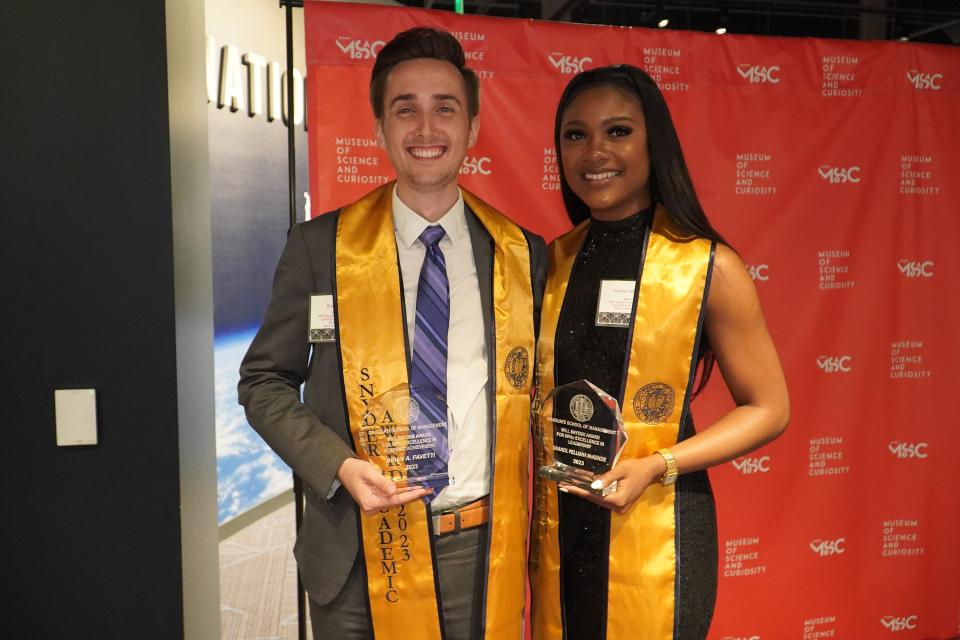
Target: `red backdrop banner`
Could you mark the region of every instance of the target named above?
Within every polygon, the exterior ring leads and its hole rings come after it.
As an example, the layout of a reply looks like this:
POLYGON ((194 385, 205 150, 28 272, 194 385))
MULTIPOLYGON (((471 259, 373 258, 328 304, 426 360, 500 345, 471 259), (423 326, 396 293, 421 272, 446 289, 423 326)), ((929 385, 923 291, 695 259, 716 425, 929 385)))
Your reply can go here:
MULTIPOLYGON (((461 41, 482 83, 481 134, 461 169, 464 185, 548 241, 570 227, 561 202, 552 133, 555 105, 567 81, 581 69, 624 62, 643 67, 658 81, 670 105, 697 191, 711 220, 749 264, 790 383, 793 412, 789 431, 771 446, 711 471, 719 507, 720 589, 710 639, 952 638, 960 634, 960 464, 952 457, 960 451, 960 350, 958 346, 960 251, 960 55, 957 48, 919 44, 739 36, 503 19, 403 8, 309 2, 305 4, 311 209, 315 215, 350 202, 393 176, 386 156, 376 146, 367 95, 370 70, 377 50, 396 33, 419 24, 449 30, 461 41)), ((732 405, 719 377, 693 405, 701 429, 732 405)))

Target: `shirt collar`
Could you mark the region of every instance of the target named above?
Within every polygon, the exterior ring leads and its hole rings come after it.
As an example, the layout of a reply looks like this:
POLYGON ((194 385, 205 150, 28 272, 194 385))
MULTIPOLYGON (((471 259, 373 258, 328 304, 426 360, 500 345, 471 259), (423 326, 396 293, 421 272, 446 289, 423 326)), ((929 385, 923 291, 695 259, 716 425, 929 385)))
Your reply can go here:
MULTIPOLYGON (((426 227, 432 224, 404 204, 397 194, 396 186, 392 194, 393 217, 395 230, 401 242, 407 247, 412 247, 426 227)), ((458 199, 448 211, 435 223, 443 227, 450 242, 456 245, 464 237, 466 230, 465 206, 462 194, 458 191, 458 199)))

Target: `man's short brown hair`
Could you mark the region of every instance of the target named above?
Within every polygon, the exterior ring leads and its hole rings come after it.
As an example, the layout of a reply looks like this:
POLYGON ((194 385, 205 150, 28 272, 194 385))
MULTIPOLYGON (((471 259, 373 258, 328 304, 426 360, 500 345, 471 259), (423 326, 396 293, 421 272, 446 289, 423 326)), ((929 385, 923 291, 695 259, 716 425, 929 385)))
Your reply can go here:
POLYGON ((479 113, 479 81, 473 70, 466 66, 463 48, 454 36, 445 31, 424 27, 415 27, 397 35, 380 50, 373 67, 370 84, 370 99, 375 117, 379 120, 384 117, 384 93, 387 79, 391 70, 398 64, 406 61, 424 58, 435 59, 449 62, 454 65, 463 77, 467 102, 467 112, 471 119, 479 113))

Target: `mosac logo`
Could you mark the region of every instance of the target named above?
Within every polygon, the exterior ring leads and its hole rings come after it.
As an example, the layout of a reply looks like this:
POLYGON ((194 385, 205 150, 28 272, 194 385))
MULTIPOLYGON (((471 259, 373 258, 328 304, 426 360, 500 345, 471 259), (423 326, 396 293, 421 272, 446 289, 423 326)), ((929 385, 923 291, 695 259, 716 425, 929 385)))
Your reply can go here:
POLYGON ((342 36, 337 38, 336 43, 341 52, 345 54, 352 59, 374 59, 386 43, 380 40, 374 41, 355 39, 348 36, 342 36))
POLYGON ((548 59, 554 68, 563 74, 574 74, 579 73, 585 70, 586 66, 593 62, 591 57, 585 56, 581 57, 577 57, 556 52, 552 52, 548 57, 548 59))
POLYGON ((912 70, 907 72, 906 76, 909 82, 918 90, 940 90, 942 86, 943 75, 939 73, 926 73, 916 70, 912 70))
POLYGON ((770 471, 770 457, 765 455, 760 457, 745 457, 738 460, 733 460, 732 464, 736 470, 745 475, 757 473, 766 473, 770 471))
POLYGON ((848 355, 840 356, 830 356, 822 355, 817 358, 817 366, 826 373, 851 372, 851 364, 852 357, 848 355))
POLYGON ((860 183, 860 178, 859 174, 861 170, 859 166, 845 167, 835 167, 827 165, 821 165, 818 169, 819 175, 826 181, 831 184, 860 183))
POLYGON ((760 83, 778 84, 780 80, 779 74, 782 69, 778 66, 769 66, 745 64, 740 64, 737 69, 740 76, 753 84, 760 83))
POLYGON ((896 632, 913 629, 917 628, 918 615, 911 615, 909 616, 886 616, 881 619, 881 624, 891 632, 896 632))
POLYGON ((770 276, 768 275, 769 265, 767 264, 762 264, 758 265, 751 265, 747 266, 750 277, 755 281, 759 281, 764 282, 768 280, 770 276))
POLYGON ((489 175, 493 172, 490 167, 492 160, 488 157, 483 157, 467 156, 464 160, 460 169, 459 173, 463 175, 473 175, 477 174, 484 175, 489 175))
POLYGON ((929 278, 933 276, 933 270, 934 263, 931 261, 918 261, 900 260, 897 264, 898 269, 906 278, 915 278, 922 277, 929 278))
POLYGON ((915 458, 924 459, 928 457, 927 449, 929 444, 925 442, 916 443, 912 443, 893 441, 888 444, 888 450, 896 457, 902 459, 910 459, 915 458))
POLYGON ((834 540, 814 540, 809 543, 810 548, 813 552, 822 557, 843 554, 845 550, 845 538, 840 537, 834 540))

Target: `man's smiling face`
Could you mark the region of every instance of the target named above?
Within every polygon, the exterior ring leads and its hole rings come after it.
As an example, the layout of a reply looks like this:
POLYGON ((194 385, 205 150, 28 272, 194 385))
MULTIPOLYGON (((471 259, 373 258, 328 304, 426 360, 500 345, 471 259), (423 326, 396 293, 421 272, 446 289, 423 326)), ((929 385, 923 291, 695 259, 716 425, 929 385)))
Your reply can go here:
POLYGON ((383 118, 376 123, 376 134, 379 145, 385 149, 397 174, 399 193, 414 191, 423 193, 440 192, 455 187, 460 168, 468 150, 476 141, 479 124, 477 117, 471 118, 468 113, 464 79, 454 65, 448 62, 429 58, 419 58, 397 64, 390 72, 385 85, 383 118))

